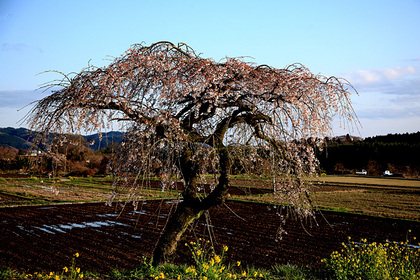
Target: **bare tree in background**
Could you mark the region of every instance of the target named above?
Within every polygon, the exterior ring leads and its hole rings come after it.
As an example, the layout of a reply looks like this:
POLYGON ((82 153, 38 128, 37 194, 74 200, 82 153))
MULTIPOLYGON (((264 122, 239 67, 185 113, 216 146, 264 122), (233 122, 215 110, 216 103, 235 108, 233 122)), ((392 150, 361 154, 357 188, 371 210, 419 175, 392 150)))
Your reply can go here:
POLYGON ((124 193, 131 199, 144 188, 142 176, 150 174, 158 165, 168 185, 173 184, 176 178, 181 178, 184 187, 177 207, 168 222, 154 252, 154 263, 159 264, 170 260, 182 235, 191 223, 212 207, 223 204, 227 198, 232 163, 239 164, 241 173, 253 173, 271 182, 275 196, 280 203, 287 203, 292 206, 301 214, 311 213, 305 177, 315 174, 317 163, 312 146, 320 144, 318 140, 331 133, 333 116, 339 113, 345 122, 354 123, 355 117, 349 98, 350 92, 354 90, 349 83, 341 79, 312 74, 308 69, 298 63, 282 70, 264 65, 255 65, 238 58, 227 58, 220 62, 200 57, 187 45, 182 43, 175 45, 169 42, 159 42, 148 46, 142 44, 132 46, 124 55, 113 60, 107 67, 99 68, 90 66, 78 73, 45 85, 49 87, 61 86, 49 96, 39 101, 30 113, 31 128, 45 133, 54 132, 101 131, 112 122, 119 122, 126 136, 112 164, 116 177, 115 194, 124 193), (212 189, 208 194, 199 193, 199 185, 205 176, 212 189))

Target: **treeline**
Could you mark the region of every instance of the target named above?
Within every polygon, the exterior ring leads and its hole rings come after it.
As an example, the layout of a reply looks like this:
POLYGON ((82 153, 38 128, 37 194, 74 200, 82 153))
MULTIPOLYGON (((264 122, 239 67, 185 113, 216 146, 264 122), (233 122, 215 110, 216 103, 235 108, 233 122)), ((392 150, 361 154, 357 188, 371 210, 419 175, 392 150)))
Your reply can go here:
POLYGON ((18 149, 11 147, 0 146, 0 171, 12 171, 44 175, 86 176, 97 174, 103 174, 107 172, 108 164, 110 158, 118 143, 109 143, 107 147, 101 149, 96 151, 91 148, 92 143, 86 141, 85 137, 74 135, 67 135, 67 141, 60 145, 56 145, 55 151, 49 151, 33 149, 18 149))
POLYGON ((393 134, 382 136, 369 137, 364 139, 355 139, 348 135, 346 137, 327 139, 327 143, 326 147, 323 151, 318 153, 321 169, 328 174, 352 174, 363 169, 367 171, 368 175, 377 176, 382 174, 386 169, 398 176, 413 177, 419 177, 420 173, 420 132, 417 133, 393 134))
MULTIPOLYGON (((57 150, 49 152, 44 150, 40 151, 25 148, 30 147, 32 134, 29 130, 8 128, 0 130, 0 135, 9 140, 8 143, 16 142, 18 148, 0 144, 0 171, 8 171, 31 172, 43 174, 49 174, 54 173, 68 175, 90 175, 107 172, 107 166, 113 152, 118 146, 124 136, 119 132, 106 133, 101 136, 96 134, 88 136, 72 135, 66 135, 66 141, 57 146, 57 150), (4 135, 8 134, 9 138, 4 135)), ((320 171, 329 174, 353 174, 363 169, 367 170, 367 175, 374 176, 382 175, 384 171, 388 170, 396 176, 413 177, 420 177, 420 132, 415 133, 393 134, 382 136, 369 137, 364 139, 348 135, 326 139, 325 149, 316 151, 320 164, 320 171)), ((234 169, 240 165, 232 163, 233 173, 241 173, 241 168, 234 169)))

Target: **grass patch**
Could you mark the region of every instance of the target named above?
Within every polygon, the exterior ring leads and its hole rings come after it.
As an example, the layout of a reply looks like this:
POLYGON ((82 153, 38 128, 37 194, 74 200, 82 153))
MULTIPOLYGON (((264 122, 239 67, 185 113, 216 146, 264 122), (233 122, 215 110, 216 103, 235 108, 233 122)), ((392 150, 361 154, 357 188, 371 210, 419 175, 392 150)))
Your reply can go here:
MULTIPOLYGON (((56 203, 69 203, 92 202, 104 202, 108 200, 111 194, 112 188, 112 179, 107 176, 99 177, 95 176, 93 177, 80 177, 58 178, 44 178, 32 177, 23 179, 21 178, 4 180, 0 181, 0 206, 29 205, 56 203)), ((157 190, 145 187, 141 191, 140 196, 145 199, 152 198, 177 198, 177 191, 165 191, 157 190)), ((119 198, 123 200, 127 198, 123 195, 119 198)))
MULTIPOLYGON (((313 191, 311 195, 314 206, 318 209, 322 209, 349 213, 354 213, 419 221, 420 203, 420 180, 393 178, 377 178, 350 176, 323 176, 311 180, 313 184, 313 191)), ((0 196, 0 206, 35 204, 85 202, 104 202, 108 200, 112 190, 112 178, 108 176, 75 177, 55 178, 42 178, 34 177, 23 179, 9 179, 0 181, 0 194, 8 195, 17 199, 13 201, 0 196)), ((231 186, 236 186, 246 191, 249 188, 256 188, 271 189, 269 185, 258 180, 259 176, 231 175, 231 186)), ((177 198, 180 190, 170 190, 152 189, 146 185, 138 191, 142 199, 155 198, 177 198)), ((264 203, 276 203, 272 193, 253 195, 249 194, 237 196, 232 195, 231 199, 264 203)), ((151 177, 149 179, 155 181, 161 178, 151 177)), ((125 199, 124 194, 121 199, 125 199)))
POLYGON ((385 191, 373 191, 354 190, 352 191, 317 192, 312 194, 314 205, 321 209, 334 210, 347 209, 343 212, 357 213, 374 216, 386 217, 404 219, 419 221, 420 219, 418 214, 420 211, 420 194, 404 193, 389 193, 385 191))

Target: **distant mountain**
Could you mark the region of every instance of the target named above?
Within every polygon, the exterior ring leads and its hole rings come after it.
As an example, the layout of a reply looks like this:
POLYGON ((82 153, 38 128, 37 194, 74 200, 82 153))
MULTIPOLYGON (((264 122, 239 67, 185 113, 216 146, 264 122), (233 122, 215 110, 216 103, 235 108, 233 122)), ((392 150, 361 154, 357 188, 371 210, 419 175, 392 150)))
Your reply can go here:
POLYGON ((31 138, 31 131, 27 129, 21 128, 17 129, 9 127, 7 128, 0 128, 0 146, 9 147, 20 149, 30 149, 32 145, 31 138))
POLYGON ((117 143, 121 143, 123 137, 123 133, 116 131, 111 131, 113 132, 102 133, 100 138, 100 134, 94 134, 87 136, 83 136, 86 140, 87 142, 91 143, 90 148, 96 151, 97 150, 104 148, 108 146, 108 144, 116 142, 117 143))
MULTIPOLYGON (((0 146, 17 148, 18 149, 30 149, 33 144, 33 137, 35 134, 35 132, 28 129, 22 128, 16 128, 8 127, 6 128, 0 128, 0 146)), ((101 137, 97 134, 87 135, 89 136, 83 136, 89 144, 91 142, 90 148, 96 151, 97 150, 107 147, 107 145, 114 142, 121 143, 123 137, 123 133, 119 132, 111 131, 113 132, 106 132, 102 133, 101 137)))

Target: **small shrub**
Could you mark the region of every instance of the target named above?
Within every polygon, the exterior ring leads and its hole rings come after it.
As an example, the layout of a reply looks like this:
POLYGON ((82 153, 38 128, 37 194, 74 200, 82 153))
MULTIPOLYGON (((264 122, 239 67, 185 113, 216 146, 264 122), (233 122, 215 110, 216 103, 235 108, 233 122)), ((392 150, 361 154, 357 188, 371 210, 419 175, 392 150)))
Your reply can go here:
POLYGON ((209 241, 205 242, 201 238, 196 242, 192 242, 184 244, 190 249, 193 259, 196 265, 194 266, 190 266, 186 269, 185 273, 192 278, 197 278, 216 279, 223 278, 227 277, 228 272, 229 268, 228 269, 224 263, 223 265, 224 255, 228 250, 228 246, 223 246, 222 253, 221 255, 216 254, 213 247, 211 246, 209 241))
POLYGON ((340 279, 344 280, 351 279, 420 279, 420 247, 410 245, 408 239, 404 242, 369 243, 364 239, 357 243, 352 241, 349 236, 349 244, 343 244, 341 252, 334 251, 328 259, 321 260, 326 264, 326 269, 330 271, 334 275, 335 279, 340 279))

